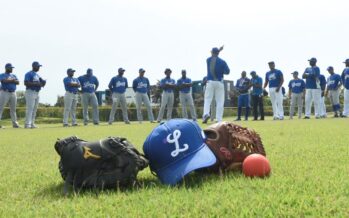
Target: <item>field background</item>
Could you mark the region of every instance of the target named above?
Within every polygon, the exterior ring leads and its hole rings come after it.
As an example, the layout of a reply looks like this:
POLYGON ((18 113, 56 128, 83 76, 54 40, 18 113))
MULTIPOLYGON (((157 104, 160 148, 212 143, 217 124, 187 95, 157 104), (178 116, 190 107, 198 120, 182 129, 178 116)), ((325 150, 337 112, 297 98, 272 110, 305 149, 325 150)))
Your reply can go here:
POLYGON ((186 178, 183 185, 175 187, 164 186, 146 169, 137 176, 143 186, 125 191, 113 190, 98 192, 85 192, 64 197, 62 193, 63 183, 57 168, 59 158, 53 147, 56 139, 74 135, 87 140, 95 140, 109 136, 125 136, 142 151, 142 144, 146 137, 156 125, 145 122, 141 125, 135 122, 128 126, 118 122, 111 126, 106 125, 69 128, 62 128, 60 124, 42 124, 39 129, 13 129, 7 124, 7 129, 0 130, 0 217, 59 217, 63 216, 88 217, 249 217, 349 217, 349 119, 328 119, 321 120, 298 120, 243 122, 239 124, 255 129, 262 137, 272 168, 272 176, 267 179, 249 179, 238 173, 230 173, 223 176, 193 174, 186 178))

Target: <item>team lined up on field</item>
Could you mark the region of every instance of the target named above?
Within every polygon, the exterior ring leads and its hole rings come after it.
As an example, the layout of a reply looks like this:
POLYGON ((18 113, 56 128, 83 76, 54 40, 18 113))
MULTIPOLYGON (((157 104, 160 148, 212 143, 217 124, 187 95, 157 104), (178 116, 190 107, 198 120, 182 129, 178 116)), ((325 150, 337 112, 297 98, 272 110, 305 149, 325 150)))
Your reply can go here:
MULTIPOLYGON (((305 71, 302 77, 305 81, 298 77, 298 71, 292 73, 294 78, 288 84, 291 101, 290 118, 292 119, 294 112, 294 107, 298 105, 298 118, 302 116, 303 95, 305 95, 305 120, 310 118, 312 102, 314 101, 315 117, 319 118, 327 116, 323 97, 328 96, 331 101, 335 117, 349 117, 349 58, 344 62, 346 66, 341 76, 335 73, 333 67, 328 67, 327 70, 330 75, 326 81, 325 76, 320 74, 320 70, 316 65, 316 58, 309 59, 310 66, 305 71), (342 84, 344 88, 344 106, 343 113, 340 112, 339 96, 342 84)), ((239 93, 238 102, 238 116, 237 120, 241 120, 242 109, 246 107, 245 119, 247 121, 250 109, 248 96, 252 96, 253 114, 254 120, 264 120, 263 99, 265 89, 269 86, 269 93, 272 105, 274 120, 284 120, 283 99, 281 88, 284 82, 283 73, 275 67, 275 62, 268 62, 270 71, 266 73, 264 85, 263 80, 254 70, 250 73, 251 79, 247 78, 246 71, 242 72, 241 77, 236 83, 236 87, 239 93)), ((69 68, 67 72, 68 76, 63 80, 66 92, 64 98, 64 104, 63 127, 69 126, 68 121, 70 115, 72 119, 72 126, 78 125, 76 119, 76 108, 79 92, 81 88, 84 125, 89 123, 88 106, 92 104, 92 120, 95 125, 99 125, 99 115, 97 98, 95 92, 99 85, 98 79, 93 74, 93 69, 88 69, 85 75, 75 78, 73 69, 69 68)), ((230 73, 227 63, 217 56, 224 47, 211 49, 211 56, 207 60, 207 75, 204 79, 205 93, 203 123, 207 123, 208 119, 215 120, 211 115, 215 104, 216 108, 216 120, 221 121, 223 116, 224 92, 223 77, 230 73)), ((191 119, 196 120, 197 118, 191 92, 192 81, 186 75, 186 71, 182 69, 182 77, 176 81, 170 77, 172 72, 168 67, 165 71, 166 77, 161 80, 160 86, 163 91, 160 110, 156 121, 161 122, 167 107, 167 120, 171 119, 174 100, 174 90, 178 88, 180 95, 180 102, 182 106, 182 118, 188 118, 187 105, 191 113, 191 119)), ((32 71, 25 74, 24 84, 26 88, 25 96, 26 102, 26 109, 25 128, 36 128, 35 121, 39 100, 39 91, 46 85, 46 81, 39 76, 38 72, 42 65, 37 62, 32 62, 32 71)), ((15 129, 19 127, 16 115, 16 87, 19 83, 18 79, 12 72, 14 67, 10 64, 5 64, 6 73, 0 74, 1 87, 0 94, 0 121, 5 106, 9 102, 12 124, 15 129)), ((125 71, 123 68, 118 68, 118 75, 112 78, 108 86, 112 93, 112 99, 113 103, 108 123, 113 124, 117 105, 121 106, 124 122, 129 125, 125 92, 129 82, 123 75, 125 71)), ((132 87, 135 92, 137 112, 137 118, 139 122, 143 121, 141 110, 142 104, 146 105, 149 122, 155 122, 148 95, 150 84, 148 79, 144 76, 145 70, 140 68, 138 77, 133 80, 132 87)))

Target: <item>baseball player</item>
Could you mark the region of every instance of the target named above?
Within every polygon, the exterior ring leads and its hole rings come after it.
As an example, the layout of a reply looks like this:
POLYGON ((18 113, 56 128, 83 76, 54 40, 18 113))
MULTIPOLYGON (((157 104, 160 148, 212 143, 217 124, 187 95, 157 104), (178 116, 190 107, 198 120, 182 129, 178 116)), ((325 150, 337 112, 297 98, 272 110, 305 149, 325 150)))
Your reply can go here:
MULTIPOLYGON (((210 118, 211 122, 213 122, 215 117, 216 105, 215 97, 213 96, 210 109, 210 118)), ((202 81, 203 88, 203 92, 204 94, 206 89, 207 83, 207 76, 205 76, 202 81)))
POLYGON ((216 103, 216 119, 218 122, 222 121, 224 109, 224 102, 225 96, 223 79, 224 75, 227 75, 231 72, 226 62, 222 59, 218 57, 219 53, 223 50, 223 46, 219 49, 214 47, 211 51, 211 56, 206 60, 207 64, 207 83, 205 91, 203 119, 203 123, 207 123, 210 118, 210 106, 214 96, 216 103))
POLYGON ((146 106, 148 114, 148 118, 152 124, 154 122, 154 118, 149 98, 148 93, 149 93, 150 85, 148 78, 144 77, 144 73, 146 72, 143 68, 139 68, 139 77, 135 78, 132 86, 135 93, 136 104, 137 112, 137 118, 140 124, 143 120, 142 109, 142 102, 146 106))
POLYGON ((160 123, 162 119, 164 114, 165 108, 167 105, 167 120, 170 120, 172 116, 172 113, 174 101, 174 90, 176 87, 176 82, 170 77, 172 72, 171 69, 167 68, 166 70, 165 68, 165 73, 166 77, 160 81, 160 87, 161 87, 163 91, 161 101, 161 105, 157 120, 158 123, 160 123))
POLYGON ((263 96, 263 89, 262 87, 263 83, 262 78, 257 75, 255 71, 252 71, 250 74, 252 78, 251 81, 250 86, 253 88, 251 94, 252 98, 254 121, 257 121, 258 119, 258 111, 260 115, 260 120, 264 120, 264 115, 263 96), (259 108, 259 112, 258 110, 259 108))
POLYGON ((241 74, 241 78, 237 80, 236 85, 236 87, 239 93, 238 100, 238 116, 236 120, 234 121, 240 121, 241 119, 242 108, 245 107, 245 121, 249 120, 248 119, 249 112, 250 108, 249 101, 249 90, 251 86, 250 85, 251 82, 249 78, 246 77, 246 73, 244 70, 241 74))
POLYGON ((330 65, 327 69, 327 70, 330 75, 327 80, 327 88, 325 94, 325 96, 328 96, 331 102, 334 113, 334 117, 340 117, 340 103, 339 98, 340 92, 340 88, 342 84, 341 76, 338 74, 334 73, 334 68, 331 66, 330 65))
POLYGON ((346 59, 345 62, 344 61, 346 67, 345 68, 343 71, 341 76, 343 85, 344 87, 344 102, 343 117, 349 117, 349 59, 346 59))
POLYGON ((306 68, 304 73, 302 77, 306 80, 305 83, 306 83, 305 106, 305 115, 304 119, 310 119, 312 103, 314 102, 314 106, 315 116, 317 119, 320 118, 320 110, 321 90, 319 77, 320 75, 320 71, 319 67, 316 66, 317 60, 316 58, 312 58, 309 60, 310 67, 306 68))
POLYGON ((76 119, 76 110, 78 99, 78 92, 81 85, 78 79, 74 77, 75 70, 72 69, 72 68, 68 68, 70 69, 67 69, 67 77, 64 78, 63 81, 66 92, 64 98, 64 108, 63 123, 63 127, 69 127, 68 121, 69 117, 69 114, 71 114, 72 122, 72 126, 76 126, 78 125, 76 119))
POLYGON ((281 88, 284 82, 283 74, 280 70, 276 69, 275 68, 275 63, 273 62, 269 62, 268 65, 269 65, 270 71, 266 73, 265 81, 264 85, 264 89, 269 85, 269 92, 272 105, 273 113, 273 119, 276 120, 283 120, 284 118, 283 101, 283 97, 282 93, 281 88))
POLYGON ((111 125, 114 120, 116 111, 116 107, 120 104, 123 116, 123 121, 124 119, 125 124, 130 124, 128 117, 127 110, 127 106, 125 94, 126 88, 128 88, 128 82, 126 78, 123 75, 125 71, 123 68, 119 68, 118 71, 118 75, 112 78, 108 86, 109 88, 112 92, 112 108, 110 114, 109 121, 109 125, 111 125))
MULTIPOLYGON (((17 120, 16 109, 17 101, 16 92, 16 88, 19 83, 19 81, 16 76, 16 75, 12 74, 13 68, 14 68, 11 63, 9 63, 5 65, 5 73, 1 74, 0 75, 0 83, 1 81, 0 90, 0 121, 1 121, 4 108, 9 102, 11 121, 12 119, 12 124, 13 128, 19 128, 19 126, 17 120)), ((4 128, 1 126, 0 124, 0 128, 4 128)))
POLYGON ((324 75, 320 74, 319 78, 320 84, 321 93, 320 104, 320 118, 325 118, 327 117, 325 101, 325 96, 326 82, 327 84, 326 79, 324 75))
POLYGON ((182 76, 181 78, 177 80, 177 86, 179 90, 179 96, 182 109, 182 117, 188 119, 187 108, 187 106, 189 106, 191 117, 195 122, 197 118, 193 100, 191 91, 192 83, 191 79, 186 76, 186 70, 182 70, 182 76))
POLYGON ((294 111, 296 104, 298 108, 298 116, 299 120, 302 116, 303 104, 303 99, 305 91, 305 84, 304 80, 300 79, 298 76, 299 72, 295 71, 291 74, 293 75, 293 79, 290 81, 288 86, 289 88, 289 98, 291 99, 290 102, 290 115, 289 113, 290 119, 293 119, 294 111))
POLYGON ((39 103, 39 93, 42 87, 43 88, 46 84, 46 80, 42 79, 39 75, 38 72, 42 66, 39 62, 36 61, 32 63, 32 70, 25 74, 24 85, 25 83, 26 89, 25 93, 26 107, 25 129, 26 128, 38 128, 35 124, 36 114, 39 103))
POLYGON ((89 119, 88 111, 88 107, 91 103, 92 106, 93 112, 93 121, 94 125, 99 125, 99 116, 98 103, 97 98, 95 92, 98 88, 99 84, 98 80, 93 74, 93 70, 89 68, 86 74, 81 76, 78 78, 80 82, 82 91, 82 99, 83 113, 84 125, 88 125, 89 119))

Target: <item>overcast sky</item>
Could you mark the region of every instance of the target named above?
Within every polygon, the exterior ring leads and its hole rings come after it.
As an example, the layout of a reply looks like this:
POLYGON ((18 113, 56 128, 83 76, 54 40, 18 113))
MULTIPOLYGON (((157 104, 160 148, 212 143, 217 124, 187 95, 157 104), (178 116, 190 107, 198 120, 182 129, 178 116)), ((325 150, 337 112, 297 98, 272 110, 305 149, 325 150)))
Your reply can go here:
POLYGON ((130 83, 137 76, 139 67, 146 68, 146 75, 153 84, 164 76, 163 70, 168 67, 173 71, 173 78, 179 79, 181 69, 187 69, 188 76, 194 80, 201 80, 206 73, 206 61, 212 47, 226 45, 220 56, 226 60, 232 73, 224 78, 234 80, 238 79, 242 70, 250 71, 254 70, 263 77, 268 69, 267 61, 276 61, 276 67, 283 71, 287 84, 291 77, 290 73, 296 70, 303 72, 308 65, 307 60, 311 57, 317 57, 321 72, 327 76, 326 68, 330 65, 334 66, 336 72, 341 73, 344 66, 342 62, 349 57, 349 0, 294 0, 290 1, 276 0, 247 0, 243 1, 229 0, 178 0, 174 1, 158 0, 62 0, 58 1, 46 0, 0 0, 1 5, 0 22, 0 63, 2 68, 9 61, 16 67, 14 73, 22 80, 18 90, 24 90, 23 82, 24 74, 30 70, 32 61, 38 60, 43 66, 39 74, 47 80, 47 85, 40 94, 41 102, 54 104, 58 95, 64 95, 63 79, 66 75, 66 69, 71 67, 77 70, 76 76, 84 74, 89 66, 100 81, 100 90, 106 89, 111 77, 117 74, 117 68, 122 67, 126 69, 125 75, 130 83))

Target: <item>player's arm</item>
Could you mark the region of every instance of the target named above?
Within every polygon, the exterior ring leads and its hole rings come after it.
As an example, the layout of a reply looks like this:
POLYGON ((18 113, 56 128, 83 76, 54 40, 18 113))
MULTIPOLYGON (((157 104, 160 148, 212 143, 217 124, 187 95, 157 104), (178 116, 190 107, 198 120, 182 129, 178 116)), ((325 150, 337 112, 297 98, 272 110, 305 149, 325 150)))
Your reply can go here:
POLYGON ((25 86, 30 87, 41 87, 41 83, 39 81, 35 81, 25 80, 24 82, 25 86))
POLYGON ((125 83, 126 81, 125 88, 128 88, 128 82, 126 78, 125 79, 125 83))
POLYGON ((267 77, 267 74, 266 76, 264 86, 263 88, 265 89, 267 86, 269 81, 267 77))
POLYGON ((223 74, 228 75, 230 72, 230 70, 226 62, 224 62, 224 69, 223 74))
POLYGON ((307 69, 306 69, 303 74, 302 77, 304 79, 306 79, 307 78, 309 74, 307 73, 307 69))
POLYGON ((280 81, 279 85, 276 90, 276 92, 280 92, 279 91, 282 86, 284 82, 284 78, 282 73, 280 76, 280 81))
POLYGON ((99 82, 97 78, 95 76, 95 90, 96 92, 99 86, 99 82))
POLYGON ((113 78, 112 78, 109 83, 108 86, 109 90, 112 90, 113 86, 113 78))
POLYGON ((337 90, 341 90, 340 89, 343 84, 340 76, 338 79, 338 83, 337 90))
POLYGON ((4 79, 0 81, 3 83, 7 83, 8 84, 13 83, 17 85, 19 84, 19 83, 18 79, 4 79))
POLYGON ((136 91, 137 85, 137 81, 136 80, 138 79, 134 79, 133 82, 132 87, 134 91, 135 93, 136 91))

